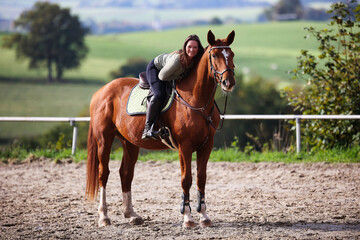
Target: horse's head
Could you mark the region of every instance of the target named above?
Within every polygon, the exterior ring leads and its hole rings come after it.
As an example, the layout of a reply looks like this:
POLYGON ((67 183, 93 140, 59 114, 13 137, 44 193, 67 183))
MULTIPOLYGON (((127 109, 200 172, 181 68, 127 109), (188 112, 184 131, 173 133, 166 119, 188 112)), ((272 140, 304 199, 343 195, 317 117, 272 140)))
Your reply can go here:
POLYGON ((228 35, 226 39, 219 39, 215 40, 214 34, 209 30, 207 38, 209 45, 207 49, 209 56, 209 69, 210 77, 214 78, 221 86, 223 91, 227 92, 231 92, 235 85, 235 80, 234 65, 233 60, 234 54, 229 46, 230 46, 233 41, 235 36, 235 32, 233 31, 228 35))

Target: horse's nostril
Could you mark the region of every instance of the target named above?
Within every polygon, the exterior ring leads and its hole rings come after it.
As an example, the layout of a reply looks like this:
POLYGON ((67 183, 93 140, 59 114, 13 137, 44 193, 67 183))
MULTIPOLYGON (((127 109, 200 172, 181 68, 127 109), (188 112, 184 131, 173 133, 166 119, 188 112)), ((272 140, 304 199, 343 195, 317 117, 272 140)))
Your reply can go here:
POLYGON ((225 79, 222 83, 224 87, 227 87, 227 89, 230 85, 230 81, 227 79, 225 79))

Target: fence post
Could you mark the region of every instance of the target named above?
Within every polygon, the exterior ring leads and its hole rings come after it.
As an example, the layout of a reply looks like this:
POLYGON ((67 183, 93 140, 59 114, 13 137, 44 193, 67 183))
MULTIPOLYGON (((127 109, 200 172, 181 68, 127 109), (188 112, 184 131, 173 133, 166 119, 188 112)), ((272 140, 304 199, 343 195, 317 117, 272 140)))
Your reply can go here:
POLYGON ((296 118, 296 140, 297 154, 299 154, 301 150, 301 137, 300 122, 300 118, 296 118))
POLYGON ((74 155, 76 151, 77 141, 77 126, 75 125, 75 121, 70 121, 70 125, 73 126, 73 132, 72 147, 72 155, 74 155))

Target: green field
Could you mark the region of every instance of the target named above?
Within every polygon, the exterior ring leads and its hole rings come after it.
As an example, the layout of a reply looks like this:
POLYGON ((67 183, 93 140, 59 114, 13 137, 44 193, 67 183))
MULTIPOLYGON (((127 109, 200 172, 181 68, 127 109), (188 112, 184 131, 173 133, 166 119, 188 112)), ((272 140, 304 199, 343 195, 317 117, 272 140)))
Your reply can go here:
MULTIPOLYGON (((88 107, 92 95, 101 85, 89 84, 85 85, 79 84, 51 84, 29 83, 14 83, 0 82, 0 94, 1 98, 0 109, 0 116, 28 116, 51 117, 57 117, 61 116, 66 117, 71 117, 76 116, 82 111, 88 107)), ((55 125, 58 123, 42 123, 36 122, 32 123, 16 122, 0 122, 0 137, 4 138, 8 137, 29 136, 44 132, 50 127, 55 125)))
MULTIPOLYGON (((236 37, 232 47, 235 54, 235 62, 238 72, 246 67, 260 75, 270 79, 276 78, 282 81, 288 81, 287 71, 293 69, 296 65, 296 58, 299 54, 301 49, 316 50, 316 43, 314 38, 304 39, 304 36, 308 34, 303 28, 307 26, 313 26, 317 28, 326 28, 326 23, 304 22, 285 22, 280 23, 246 24, 184 28, 180 29, 158 32, 142 32, 121 34, 94 36, 89 36, 85 39, 90 50, 87 58, 79 69, 65 72, 65 78, 70 78, 92 80, 99 80, 105 82, 109 81, 109 72, 123 63, 130 57, 142 57, 149 60, 158 54, 171 51, 180 48, 186 36, 194 33, 198 34, 204 45, 207 45, 206 38, 207 31, 211 29, 217 37, 225 38, 231 30, 235 30, 236 37), (278 70, 272 70, 271 64, 278 64, 278 70)), ((25 78, 42 78, 46 77, 46 70, 27 70, 27 61, 19 62, 15 61, 15 55, 14 51, 6 49, 0 49, 1 53, 0 58, 0 77, 25 78)))
MULTIPOLYGON (((288 22, 281 23, 247 24, 215 26, 208 26, 185 28, 159 32, 143 32, 97 36, 87 36, 86 41, 90 50, 88 56, 79 69, 65 72, 64 76, 65 80, 71 80, 71 83, 55 84, 47 84, 45 80, 47 74, 45 70, 28 70, 26 59, 20 62, 15 60, 15 51, 1 48, 0 53, 0 116, 77 116, 81 110, 87 107, 93 93, 102 85, 110 80, 109 73, 132 57, 140 57, 149 60, 158 54, 175 50, 180 48, 186 36, 197 33, 206 47, 206 32, 211 29, 216 37, 223 38, 234 29, 236 33, 236 37, 232 46, 235 56, 236 71, 241 72, 245 69, 251 70, 249 74, 258 74, 269 80, 278 83, 279 87, 291 84, 290 77, 286 72, 296 67, 296 58, 300 53, 300 49, 316 50, 317 45, 313 37, 305 40, 304 36, 308 33, 302 29, 307 26, 312 26, 316 28, 323 28, 327 27, 326 23, 302 22, 288 22), (277 66, 274 71, 273 66, 277 66)), ((45 123, 0 123, 0 138, 35 135, 42 133, 48 129, 50 125, 45 123)), ((0 35, 0 43, 3 35, 0 35)))

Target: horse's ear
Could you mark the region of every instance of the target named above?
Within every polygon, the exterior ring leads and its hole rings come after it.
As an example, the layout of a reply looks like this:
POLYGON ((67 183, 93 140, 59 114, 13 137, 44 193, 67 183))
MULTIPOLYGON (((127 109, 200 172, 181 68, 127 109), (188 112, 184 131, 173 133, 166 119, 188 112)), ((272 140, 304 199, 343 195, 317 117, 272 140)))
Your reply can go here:
POLYGON ((210 45, 214 45, 215 43, 215 37, 211 30, 208 31, 207 40, 210 45))
POLYGON ((235 35, 234 29, 233 31, 228 35, 227 40, 228 45, 231 45, 233 42, 235 35))

